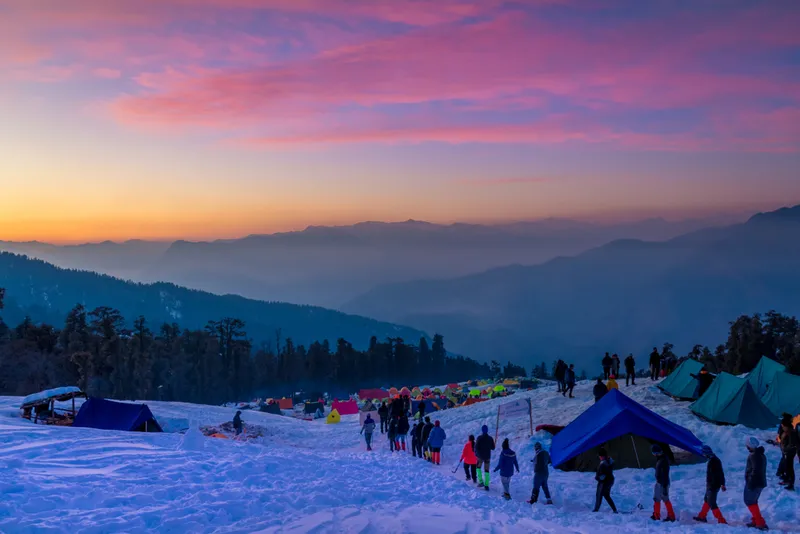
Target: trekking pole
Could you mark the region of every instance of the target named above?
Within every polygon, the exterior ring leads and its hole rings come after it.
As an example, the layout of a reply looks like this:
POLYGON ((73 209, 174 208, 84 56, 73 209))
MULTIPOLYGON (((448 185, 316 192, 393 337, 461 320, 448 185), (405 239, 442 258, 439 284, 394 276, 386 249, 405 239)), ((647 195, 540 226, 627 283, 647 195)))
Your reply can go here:
POLYGON ((452 472, 453 474, 457 472, 458 468, 461 466, 462 462, 461 460, 460 460, 452 472))

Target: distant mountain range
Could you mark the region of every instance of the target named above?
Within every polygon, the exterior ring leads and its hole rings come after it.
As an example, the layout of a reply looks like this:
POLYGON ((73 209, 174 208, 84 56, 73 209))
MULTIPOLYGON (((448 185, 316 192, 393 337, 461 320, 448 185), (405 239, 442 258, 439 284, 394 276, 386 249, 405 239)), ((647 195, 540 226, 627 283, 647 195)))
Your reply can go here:
POLYGON ((178 241, 170 244, 144 241, 110 242, 70 246, 56 246, 37 242, 23 243, 0 242, 0 249, 41 259, 62 267, 93 271, 139 282, 169 282, 218 294, 236 294, 255 299, 317 305, 334 309, 379 285, 425 279, 443 279, 479 273, 488 269, 514 264, 535 265, 559 256, 574 255, 617 239, 665 240, 702 228, 731 224, 731 217, 674 222, 652 219, 623 224, 605 225, 557 219, 489 226, 469 224, 439 225, 416 221, 393 223, 370 222, 338 227, 310 227, 303 231, 265 235, 254 235, 241 239, 200 242, 178 241))
POLYGON ((344 310, 444 334, 450 349, 478 359, 510 359, 529 364, 561 357, 592 369, 604 351, 637 354, 641 366, 652 347, 671 341, 679 351, 688 351, 696 342, 713 346, 727 338, 728 323, 740 315, 771 310, 800 316, 800 206, 755 215, 744 224, 696 231, 664 242, 619 240, 570 258, 559 258, 537 266, 509 266, 466 277, 385 285, 349 302, 344 310))
POLYGON ((388 337, 400 337, 409 342, 417 343, 424 335, 421 331, 316 307, 255 301, 236 296, 220 296, 163 283, 148 285, 122 281, 111 277, 90 272, 61 269, 45 262, 7 253, 0 253, 0 287, 6 288, 5 308, 0 314, 11 327, 16 326, 27 314, 36 322, 42 321, 62 328, 67 314, 78 303, 84 304, 89 311, 101 305, 118 308, 130 324, 138 315, 144 315, 155 332, 162 323, 176 322, 182 327, 195 329, 204 327, 209 320, 233 317, 245 320, 247 333, 257 346, 262 342, 274 342, 277 329, 281 329, 282 339, 292 338, 295 344, 309 345, 312 341, 328 339, 333 347, 338 338, 343 337, 359 348, 366 348, 372 335, 382 340, 388 337))

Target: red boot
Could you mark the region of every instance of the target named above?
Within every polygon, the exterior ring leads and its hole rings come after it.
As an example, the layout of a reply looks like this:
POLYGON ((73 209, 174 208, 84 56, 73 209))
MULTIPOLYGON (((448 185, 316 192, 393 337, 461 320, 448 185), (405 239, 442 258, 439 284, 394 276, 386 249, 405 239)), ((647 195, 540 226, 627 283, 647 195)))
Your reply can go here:
POLYGON ((402 443, 401 441, 402 450, 405 451, 406 451, 406 443, 404 440, 402 443))
POLYGON ((670 522, 675 522, 676 518, 673 507, 672 506, 671 501, 667 501, 666 500, 665 505, 667 512, 667 518, 664 520, 670 522))
POLYGON ((660 514, 660 502, 656 501, 654 503, 654 509, 653 514, 651 517, 652 520, 659 520, 661 519, 660 514))
POLYGON ((395 449, 396 451, 400 451, 400 443, 397 439, 395 442, 395 449))
POLYGON ((712 512, 714 516, 717 520, 719 524, 727 524, 727 522, 722 514, 720 509, 718 508, 713 510, 712 511, 712 512))
POLYGON ((764 519, 761 514, 760 509, 758 504, 748 506, 748 508, 751 513, 753 517, 753 526, 758 529, 765 530, 768 528, 764 519))
POLYGON ((693 518, 695 521, 702 522, 707 522, 707 516, 710 509, 709 505, 705 502, 704 502, 701 510, 699 514, 693 518))

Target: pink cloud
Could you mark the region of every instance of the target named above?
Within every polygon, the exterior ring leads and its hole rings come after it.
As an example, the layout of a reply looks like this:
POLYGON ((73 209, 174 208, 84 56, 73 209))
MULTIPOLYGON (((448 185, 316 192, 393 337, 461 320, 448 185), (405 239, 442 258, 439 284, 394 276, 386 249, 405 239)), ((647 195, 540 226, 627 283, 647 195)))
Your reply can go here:
POLYGON ((122 74, 120 70, 108 68, 96 68, 91 71, 93 75, 99 78, 112 79, 116 79, 120 78, 122 74))

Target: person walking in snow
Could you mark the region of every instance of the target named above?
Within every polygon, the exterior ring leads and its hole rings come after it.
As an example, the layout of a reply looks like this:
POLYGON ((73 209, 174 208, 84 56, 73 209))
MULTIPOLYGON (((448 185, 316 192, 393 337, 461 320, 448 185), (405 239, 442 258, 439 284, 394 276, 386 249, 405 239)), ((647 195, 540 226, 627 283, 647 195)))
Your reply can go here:
POLYGON ((562 393, 562 396, 566 396, 569 392, 569 398, 573 398, 573 392, 575 385, 576 381, 576 377, 574 368, 574 364, 570 364, 568 368, 565 373, 565 381, 566 387, 562 393))
POLYGON ((655 346, 652 353, 651 353, 649 361, 651 374, 651 381, 655 381, 659 377, 661 364, 661 358, 659 354, 658 350, 655 346))
POLYGON ((795 479, 794 459, 797 453, 800 438, 796 429, 794 428, 791 414, 785 413, 782 418, 779 429, 779 438, 782 455, 781 462, 781 483, 788 491, 794 491, 795 479))
POLYGON ((406 445, 407 435, 410 429, 409 421, 407 416, 405 413, 398 419, 397 440, 399 441, 399 445, 402 449, 402 451, 406 451, 406 445))
POLYGON ((388 423, 389 409, 384 400, 378 410, 379 420, 380 418, 380 430, 383 435, 387 429, 388 431, 388 423))
POLYGON ((554 375, 557 382, 558 387, 557 392, 563 392, 566 388, 565 378, 565 374, 567 367, 564 361, 559 359, 556 365, 555 371, 554 375))
POLYGON ((510 447, 509 440, 506 438, 502 443, 502 450, 495 468, 494 472, 500 471, 501 480, 504 490, 503 497, 507 500, 511 500, 510 489, 510 482, 515 470, 519 474, 519 467, 515 452, 510 447))
POLYGON ((621 376, 620 375, 620 369, 621 363, 619 355, 615 353, 612 357, 612 374, 617 377, 621 376))
POLYGON ((418 438, 417 430, 419 425, 416 421, 412 427, 410 431, 411 439, 411 444, 412 456, 415 457, 417 456, 418 438))
POLYGON ((699 514, 693 518, 695 521, 707 523, 707 517, 709 510, 717 520, 719 524, 728 524, 721 512, 717 504, 717 498, 720 488, 723 492, 727 491, 723 467, 720 459, 715 455, 713 451, 708 445, 703 445, 702 450, 703 454, 707 459, 706 488, 703 505, 699 514))
POLYGON ((372 451, 371 445, 373 433, 375 429, 376 424, 369 414, 366 417, 360 433, 364 435, 368 451, 372 451))
POLYGON ((387 436, 390 443, 390 452, 395 452, 395 450, 399 450, 399 444, 397 440, 398 426, 399 422, 398 418, 393 417, 389 423, 388 427, 387 436))
POLYGON ((477 461, 477 474, 479 487, 483 487, 489 492, 490 480, 490 469, 491 455, 495 448, 495 443, 493 438, 488 434, 489 430, 487 425, 483 425, 481 429, 481 435, 476 439, 475 450, 477 461))
POLYGON ((534 447, 535 453, 534 459, 530 461, 534 464, 534 469, 533 488, 531 498, 528 502, 530 505, 537 503, 539 495, 540 489, 543 490, 546 500, 546 504, 550 505, 553 504, 548 486, 549 470, 548 466, 551 462, 549 453, 543 449, 541 443, 537 442, 534 447))
POLYGON ((477 458, 475 454, 475 435, 469 435, 468 441, 463 448, 461 457, 460 459, 463 463, 466 479, 468 481, 472 480, 473 483, 477 483, 477 458))
POLYGON ((603 382, 601 378, 598 377, 597 381, 593 388, 593 394, 595 399, 595 403, 599 402, 609 391, 607 387, 603 382))
POLYGON ((607 383, 606 386, 608 391, 610 391, 614 389, 619 389, 618 383, 617 383, 615 374, 612 374, 609 378, 607 383))
POLYGON ((635 385, 635 360, 632 354, 628 354, 630 355, 625 359, 626 377, 626 386, 635 385))
POLYGON ((243 423, 241 417, 242 411, 237 411, 233 419, 233 426, 236 436, 239 436, 243 431, 243 423))
POLYGON ((615 481, 613 470, 613 460, 609 457, 607 452, 604 448, 600 448, 598 453, 600 460, 596 473, 595 479, 597 483, 595 507, 592 512, 599 512, 600 506, 604 498, 611 508, 613 513, 617 513, 616 507, 610 493, 615 481))
POLYGON ((611 357, 607 351, 602 359, 602 365, 604 376, 603 374, 604 380, 608 380, 611 373, 611 369, 612 367, 613 361, 611 357))
POLYGON ((423 453, 423 444, 422 435, 425 424, 421 419, 416 425, 416 429, 413 433, 413 437, 412 444, 413 445, 414 440, 416 441, 415 456, 421 459, 424 458, 423 453))
POLYGON ((653 497, 654 503, 654 510, 651 519, 657 521, 661 519, 661 502, 664 502, 667 512, 667 516, 664 521, 671 522, 677 521, 674 512, 669 496, 670 478, 670 467, 668 459, 659 445, 653 445, 651 449, 652 453, 657 459, 655 469, 655 476, 656 480, 653 497))
POLYGON ((745 475, 745 486, 743 494, 744 502, 752 516, 752 521, 746 525, 752 528, 754 527, 763 530, 768 530, 767 524, 761 514, 758 502, 761 494, 766 485, 766 465, 767 463, 763 448, 755 437, 749 437, 746 442, 746 447, 749 453, 746 464, 745 475))
POLYGON ((427 461, 431 462, 432 458, 430 448, 428 442, 429 437, 432 430, 433 430, 434 426, 429 417, 425 417, 425 424, 424 424, 421 436, 422 438, 422 444, 424 451, 424 456, 427 461))
POLYGON ((443 446, 446 438, 446 434, 444 430, 441 426, 439 420, 436 420, 433 429, 430 431, 427 442, 431 452, 432 463, 436 465, 440 465, 441 459, 441 449, 443 446))

